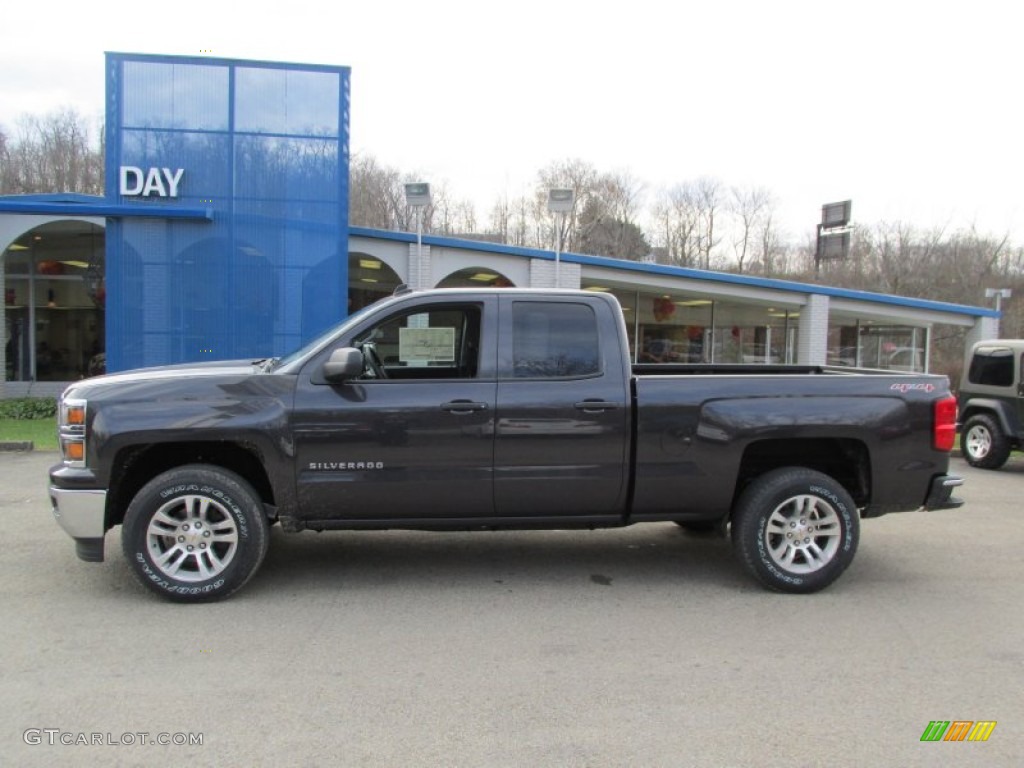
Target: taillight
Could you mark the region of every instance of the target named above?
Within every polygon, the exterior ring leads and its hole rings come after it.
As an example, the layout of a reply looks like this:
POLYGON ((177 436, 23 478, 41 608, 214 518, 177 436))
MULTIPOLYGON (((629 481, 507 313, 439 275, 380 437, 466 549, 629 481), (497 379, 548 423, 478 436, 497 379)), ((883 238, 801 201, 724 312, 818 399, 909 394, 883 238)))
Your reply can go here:
POLYGON ((956 442, 957 401, 955 397, 949 396, 933 403, 933 449, 940 451, 951 451, 956 442))

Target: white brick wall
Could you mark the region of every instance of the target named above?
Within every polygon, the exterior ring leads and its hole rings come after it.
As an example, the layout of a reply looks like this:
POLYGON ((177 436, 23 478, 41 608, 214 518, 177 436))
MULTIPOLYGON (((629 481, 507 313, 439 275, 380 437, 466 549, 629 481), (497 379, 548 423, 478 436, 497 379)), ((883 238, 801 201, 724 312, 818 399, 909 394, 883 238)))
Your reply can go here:
POLYGON ((798 335, 797 363, 807 365, 825 365, 827 358, 828 326, 829 318, 829 297, 824 295, 810 294, 806 305, 802 308, 801 312, 798 335))
POLYGON ((581 288, 581 265, 574 263, 559 262, 559 285, 555 286, 555 262, 542 259, 531 259, 530 266, 530 283, 529 287, 542 289, 559 287, 560 288, 577 289, 581 288))
POLYGON ((430 245, 422 244, 422 254, 418 253, 417 243, 409 243, 409 269, 408 286, 415 290, 423 290, 433 288, 430 245))
POLYGON ((988 317, 980 317, 967 335, 965 343, 965 352, 969 350, 974 343, 989 339, 995 339, 1000 337, 1000 324, 998 318, 988 317))

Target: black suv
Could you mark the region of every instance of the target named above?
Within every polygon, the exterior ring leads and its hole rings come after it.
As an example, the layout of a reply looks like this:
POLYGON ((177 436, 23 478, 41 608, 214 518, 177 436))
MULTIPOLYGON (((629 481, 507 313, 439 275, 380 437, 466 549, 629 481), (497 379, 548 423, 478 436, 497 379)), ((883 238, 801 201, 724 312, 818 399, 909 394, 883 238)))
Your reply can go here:
POLYGON ((1024 339, 1013 340, 1001 339, 975 343, 971 349, 961 382, 958 397, 962 449, 968 463, 979 468, 996 469, 1006 463, 1012 449, 1020 449, 1024 443, 1024 384, 1021 378, 1022 358, 1024 354, 1024 339))

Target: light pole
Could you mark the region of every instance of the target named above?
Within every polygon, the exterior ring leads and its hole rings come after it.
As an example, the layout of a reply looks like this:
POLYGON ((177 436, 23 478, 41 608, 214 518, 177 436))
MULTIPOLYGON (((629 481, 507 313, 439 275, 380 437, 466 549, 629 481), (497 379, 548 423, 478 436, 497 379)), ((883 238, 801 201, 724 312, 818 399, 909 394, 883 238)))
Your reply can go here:
POLYGON ((1011 289, 994 289, 990 288, 985 290, 985 298, 995 298, 996 300, 995 308, 997 312, 1001 312, 1001 300, 1010 298, 1012 294, 1011 289))
MULTIPOLYGON (((416 254, 417 270, 422 270, 422 221, 423 211, 431 202, 430 187, 429 183, 418 182, 404 184, 407 205, 416 209, 417 231, 417 249, 416 254)), ((418 289, 420 280, 418 278, 414 287, 418 289)), ((409 281, 413 279, 412 270, 410 269, 409 281)))
POLYGON ((556 221, 557 231, 555 241, 555 288, 560 287, 560 259, 562 244, 562 235, 564 227, 565 214, 570 212, 573 208, 575 196, 573 189, 549 189, 548 202, 548 211, 554 214, 561 214, 561 221, 556 221))

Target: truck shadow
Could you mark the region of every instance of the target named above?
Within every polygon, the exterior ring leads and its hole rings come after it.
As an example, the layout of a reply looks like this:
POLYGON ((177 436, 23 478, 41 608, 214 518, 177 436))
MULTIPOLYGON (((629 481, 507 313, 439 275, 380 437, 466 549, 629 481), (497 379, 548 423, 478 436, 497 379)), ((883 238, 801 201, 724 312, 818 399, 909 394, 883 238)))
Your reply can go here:
POLYGON ((974 468, 958 455, 954 455, 953 459, 950 464, 950 471, 955 474, 959 474, 964 477, 973 479, 978 478, 983 480, 986 476, 1003 474, 1008 475, 1024 475, 1024 452, 1014 451, 1003 466, 995 470, 974 468))
MULTIPOLYGON (((436 593, 440 590, 457 590, 465 594, 526 593, 553 589, 575 594, 637 595, 656 593, 752 594, 773 595, 782 599, 810 599, 778 594, 760 587, 739 564, 727 537, 686 532, 669 523, 594 531, 413 532, 409 531, 300 533, 290 534, 272 528, 269 552, 258 573, 230 602, 265 598, 272 594, 288 594, 298 598, 346 594, 363 596, 391 591, 436 593)), ((911 564, 898 562, 883 544, 862 543, 854 563, 822 596, 850 591, 869 595, 933 578, 911 564)), ((112 551, 104 568, 85 572, 80 587, 95 600, 98 593, 112 600, 134 599, 149 604, 153 596, 137 584, 126 561, 112 551)))
POLYGON ((268 557, 246 592, 264 590, 368 590, 378 588, 451 588, 491 590, 497 586, 508 588, 546 584, 561 586, 580 585, 595 589, 612 589, 626 585, 664 586, 715 585, 734 591, 738 586, 759 589, 742 571, 726 538, 688 533, 671 524, 593 531, 410 532, 406 531, 364 532, 338 532, 289 534, 273 529, 268 557))

